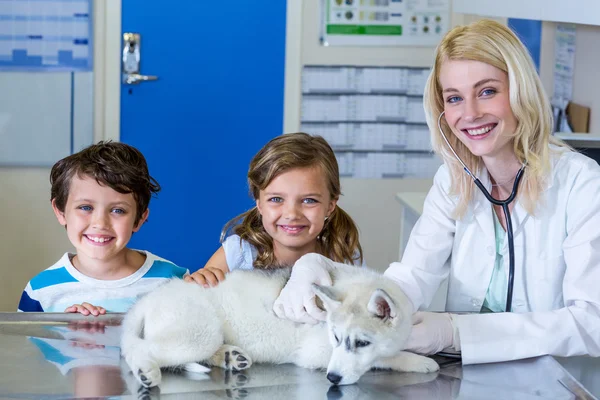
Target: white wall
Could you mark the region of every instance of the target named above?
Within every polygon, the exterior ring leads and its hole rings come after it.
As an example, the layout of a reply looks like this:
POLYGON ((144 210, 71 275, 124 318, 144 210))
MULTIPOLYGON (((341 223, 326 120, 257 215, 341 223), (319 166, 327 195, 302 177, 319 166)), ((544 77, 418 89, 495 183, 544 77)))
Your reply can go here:
MULTIPOLYGON (((573 102, 591 108, 590 121, 590 135, 600 136, 600 80, 598 76, 600 61, 599 43, 600 39, 600 26, 576 25, 576 41, 575 64, 573 87, 573 102)), ((543 22, 542 27, 542 44, 540 62, 540 75, 549 97, 553 92, 554 43, 557 23, 553 22, 543 22)))
MULTIPOLYGON (((320 0, 288 0, 288 34, 286 71, 291 75, 286 78, 286 94, 285 131, 290 132, 299 130, 301 95, 300 74, 303 65, 317 64, 322 65, 365 65, 430 66, 433 60, 433 47, 322 47, 319 42, 320 0)), ((392 179, 374 180, 342 179, 343 196, 339 203, 355 220, 359 226, 363 248, 368 265, 383 271, 391 261, 397 261, 399 249, 400 206, 394 196, 401 191, 425 191, 431 186, 431 180, 410 180, 392 179)), ((577 25, 577 45, 573 100, 578 103, 592 108, 590 127, 591 132, 600 136, 600 80, 595 78, 600 60, 600 52, 595 51, 600 37, 600 26, 577 25)), ((554 31, 557 23, 544 22, 542 33, 541 76, 546 90, 550 96, 553 90, 554 31)), ((466 24, 481 18, 473 15, 452 14, 452 25, 466 24)), ((500 22, 506 23, 506 18, 494 18, 500 22)))
MULTIPOLYGON (((58 260, 65 251, 74 251, 62 227, 57 222, 50 205, 49 167, 5 167, 0 167, 0 260, 0 311, 16 311, 22 290, 32 277, 58 260)), ((94 72, 80 72, 75 74, 74 97, 74 148, 78 149, 100 139, 114 137, 104 132, 117 132, 113 115, 107 115, 102 99, 115 102, 115 95, 106 95, 105 89, 110 79, 97 79, 104 76, 104 68, 96 68, 105 61, 104 31, 107 24, 114 23, 115 17, 104 10, 108 7, 104 0, 94 2, 94 12, 95 22, 94 72), (99 88, 100 97, 94 97, 94 88, 99 88)), ((48 109, 40 99, 35 102, 31 101, 33 97, 44 95, 53 96, 52 92, 42 95, 39 91, 7 90, 10 85, 0 85, 0 96, 7 100, 20 105, 30 113, 19 118, 56 119, 57 115, 48 115, 48 109)), ((69 72, 51 74, 30 72, 25 74, 0 72, 19 83, 31 82, 32 77, 53 87, 60 86, 60 91, 71 92, 69 72)), ((63 119, 70 120, 70 99, 61 99, 59 104, 53 104, 53 109, 66 114, 63 119)), ((48 134, 53 135, 64 135, 66 127, 57 128, 55 124, 48 134)), ((20 135, 19 129, 11 129, 4 134, 11 135, 20 135)), ((116 33, 116 40, 120 40, 120 27, 116 33)), ((120 72, 113 69, 112 75, 120 72)), ((16 119, 16 114, 7 116, 16 119)), ((116 18, 120 21, 120 12, 116 18)), ((116 84, 118 94, 118 76, 116 84)), ((117 1, 110 0, 111 5, 117 1)))
MULTIPOLYGON (((55 219, 49 203, 49 168, 0 168, 0 286, 0 311, 15 311, 24 284, 36 273, 49 266, 71 247, 62 228, 55 219)), ((410 65, 415 66, 427 66, 432 62, 433 48, 391 47, 387 48, 321 47, 318 41, 318 14, 319 0, 288 0, 288 41, 287 46, 285 132, 298 131, 300 123, 300 74, 302 64, 410 65)), ((359 226, 366 259, 369 265, 382 270, 391 262, 397 259, 399 244, 400 207, 394 196, 400 191, 425 191, 431 185, 429 180, 367 180, 343 179, 342 184, 343 195, 339 204, 354 217, 359 226)), ((595 51, 600 35, 600 27, 578 25, 574 97, 575 102, 592 107, 591 130, 600 134, 600 80, 595 79, 600 52, 595 51)), ((544 23, 541 74, 547 91, 552 93, 553 23, 544 23)), ((108 115, 103 104, 97 102, 94 106, 95 139, 114 137, 118 131, 118 116, 108 115)), ((118 76, 105 78, 113 85, 107 85, 95 75, 95 88, 117 87, 109 93, 95 93, 105 102, 118 102, 118 76)), ((103 14, 96 12, 107 26, 114 25, 109 31, 113 41, 120 41, 116 6, 116 11, 103 14)), ((104 56, 105 47, 98 34, 95 49, 95 61, 98 66, 109 57, 104 56)), ((467 23, 477 17, 453 15, 453 24, 467 23)), ((106 76, 118 74, 117 69, 103 71, 106 76)), ((110 64, 114 64, 116 55, 112 53, 110 64)), ((2 93, 3 96, 16 96, 16 93, 2 93)))
POLYGON ((361 244, 363 249, 366 264, 383 272, 391 262, 398 261, 400 230, 401 206, 394 196, 399 192, 425 192, 431 187, 432 180, 404 179, 342 179, 342 191, 343 195, 337 204, 350 214, 359 227, 361 244))
MULTIPOLYGON (((2 160, 8 160, 10 165, 21 164, 23 149, 27 144, 40 162, 35 162, 36 167, 20 167, 0 166, 0 291, 0 311, 16 311, 21 293, 29 279, 58 260, 63 253, 72 249, 66 235, 54 216, 50 204, 49 166, 39 168, 39 164, 50 165, 58 159, 69 154, 71 109, 71 78, 68 72, 55 73, 35 72, 24 73, 1 72, 0 91, 3 102, 10 103, 10 107, 2 107, 2 117, 11 122, 0 127, 0 142, 5 144, 2 160), (50 136, 51 144, 43 144, 36 140, 33 132, 50 136), (14 134, 22 139, 11 146, 6 145, 14 134), (30 90, 21 90, 27 86, 30 90)), ((93 80, 91 72, 77 72, 74 79, 73 144, 75 151, 92 143, 93 137, 93 80)))
MULTIPOLYGON (((400 219, 400 206, 394 197, 398 191, 426 191, 431 185, 431 180, 371 179, 342 179, 343 196, 339 203, 353 218, 359 227, 361 243, 367 265, 382 271, 392 262, 398 260, 400 219)), ((369 47, 321 46, 319 40, 320 0, 304 0, 302 14, 301 65, 317 64, 322 65, 397 65, 421 67, 429 67, 433 59, 433 48, 427 47, 416 48, 380 47, 369 47)))
MULTIPOLYGON (((430 67, 433 61, 434 47, 379 47, 321 46, 319 42, 320 0, 289 0, 287 55, 286 70, 295 74, 286 78, 286 98, 285 131, 290 132, 299 130, 301 97, 300 74, 302 65, 361 65, 430 67)), ((427 191, 431 185, 432 179, 413 180, 393 179, 342 179, 343 196, 339 203, 353 218, 359 227, 365 259, 370 267, 383 271, 392 262, 398 260, 401 207, 395 197, 398 192, 415 191, 427 191)), ((452 25, 469 22, 478 18, 459 15, 452 15, 452 25)))
POLYGON ((65 251, 72 251, 64 230, 57 222, 50 205, 49 168, 0 168, 0 311, 16 311, 21 293, 29 279, 58 260, 65 251))

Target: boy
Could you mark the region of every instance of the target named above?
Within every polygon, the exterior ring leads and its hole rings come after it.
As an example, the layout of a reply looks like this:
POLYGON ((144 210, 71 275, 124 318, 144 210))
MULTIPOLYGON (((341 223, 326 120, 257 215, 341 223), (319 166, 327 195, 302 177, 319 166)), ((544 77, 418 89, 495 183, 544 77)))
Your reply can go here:
POLYGON ((92 145, 57 162, 53 167, 50 174, 52 207, 59 223, 65 227, 69 239, 76 250, 76 254, 66 253, 58 262, 33 278, 27 285, 22 295, 18 309, 25 312, 70 312, 96 316, 110 312, 125 312, 138 298, 173 277, 181 278, 190 272, 146 251, 131 250, 126 247, 133 233, 138 231, 147 219, 149 212, 148 205, 152 194, 160 191, 160 185, 150 176, 145 158, 140 151, 129 145, 108 141, 92 145))

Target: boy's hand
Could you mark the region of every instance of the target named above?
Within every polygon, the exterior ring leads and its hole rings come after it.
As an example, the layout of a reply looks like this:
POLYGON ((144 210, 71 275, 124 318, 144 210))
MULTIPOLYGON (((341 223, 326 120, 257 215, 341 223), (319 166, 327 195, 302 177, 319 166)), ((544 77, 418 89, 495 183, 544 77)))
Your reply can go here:
POLYGON ((194 282, 203 286, 204 287, 215 287, 221 282, 225 280, 225 274, 222 270, 218 268, 209 267, 205 267, 189 275, 185 276, 184 279, 187 282, 194 282))
POLYGON ((99 333, 104 334, 106 329, 106 323, 99 321, 92 321, 88 320, 86 321, 73 321, 68 324, 68 328, 72 331, 83 331, 87 333, 92 333, 90 334, 99 333))
POLYGON ((102 307, 93 305, 89 303, 85 302, 81 304, 75 304, 65 309, 64 313, 79 313, 83 315, 90 315, 97 316, 106 314, 106 310, 102 307))

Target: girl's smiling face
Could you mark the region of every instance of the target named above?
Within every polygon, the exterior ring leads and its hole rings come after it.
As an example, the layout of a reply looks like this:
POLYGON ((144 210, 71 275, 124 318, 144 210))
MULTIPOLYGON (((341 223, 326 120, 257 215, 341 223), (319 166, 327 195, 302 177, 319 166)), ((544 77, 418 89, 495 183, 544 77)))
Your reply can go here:
POLYGON ((278 260, 285 259, 287 254, 307 253, 316 251, 317 237, 323 229, 326 217, 330 215, 336 206, 337 200, 333 199, 327 187, 326 178, 319 167, 309 167, 291 169, 274 178, 266 188, 260 191, 259 198, 256 203, 262 218, 263 225, 267 233, 272 237, 275 254, 278 260))

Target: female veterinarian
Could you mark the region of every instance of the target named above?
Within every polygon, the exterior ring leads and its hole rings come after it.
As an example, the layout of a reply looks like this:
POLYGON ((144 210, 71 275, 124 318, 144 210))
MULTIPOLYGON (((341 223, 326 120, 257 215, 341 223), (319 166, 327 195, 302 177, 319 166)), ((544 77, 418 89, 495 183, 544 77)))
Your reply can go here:
MULTIPOLYGON (((506 361, 549 354, 557 356, 600 355, 600 166, 590 159, 574 151, 551 136, 552 122, 551 108, 528 52, 516 36, 505 26, 488 19, 450 30, 437 49, 435 62, 425 90, 424 105, 435 151, 443 158, 444 164, 438 171, 424 204, 423 214, 413 229, 402 260, 392 264, 384 274, 398 283, 412 301, 415 310, 426 309, 443 280, 449 278, 446 310, 454 313, 416 312, 406 349, 429 355, 450 347, 461 351, 464 364, 506 361)), ((322 276, 326 268, 299 260, 294 267, 292 277, 275 305, 276 313, 297 319, 307 310, 312 310, 309 282, 328 280, 322 276)))

